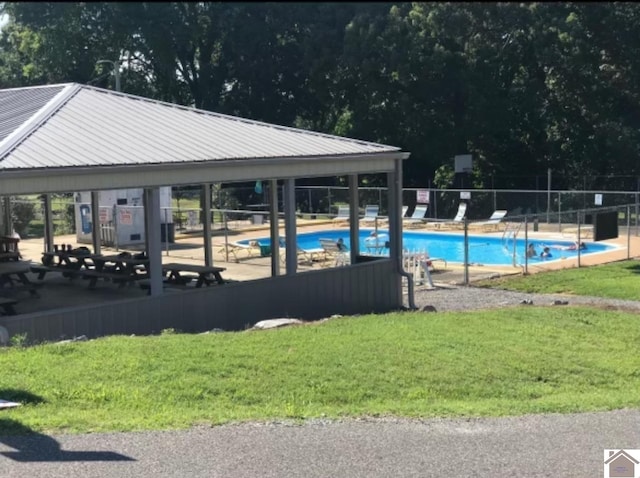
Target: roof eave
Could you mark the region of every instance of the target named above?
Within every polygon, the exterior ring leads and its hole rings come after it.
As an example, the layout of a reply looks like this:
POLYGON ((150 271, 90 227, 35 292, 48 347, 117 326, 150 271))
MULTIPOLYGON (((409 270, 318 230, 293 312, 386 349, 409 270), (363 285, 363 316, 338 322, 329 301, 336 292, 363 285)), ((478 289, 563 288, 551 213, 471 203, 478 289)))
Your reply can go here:
POLYGON ((377 153, 304 157, 245 159, 151 164, 95 167, 50 168, 4 171, 0 172, 0 190, 5 195, 66 192, 82 190, 98 190, 210 183, 311 177, 392 172, 396 161, 407 159, 411 153, 399 151, 388 151, 377 153))

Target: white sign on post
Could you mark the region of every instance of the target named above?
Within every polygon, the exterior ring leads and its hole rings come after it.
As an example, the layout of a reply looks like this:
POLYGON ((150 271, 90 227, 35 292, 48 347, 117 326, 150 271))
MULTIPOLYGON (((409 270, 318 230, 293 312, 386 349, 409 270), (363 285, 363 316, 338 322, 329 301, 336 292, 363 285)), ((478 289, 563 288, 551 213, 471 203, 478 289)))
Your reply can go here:
POLYGON ((594 201, 595 205, 601 206, 603 202, 603 195, 601 194, 595 194, 595 198, 594 201))
POLYGON ((471 196, 471 193, 468 191, 461 191, 460 194, 460 199, 469 200, 470 200, 471 196))
POLYGON ((420 204, 429 204, 429 190, 427 190, 421 189, 416 191, 416 202, 420 204))

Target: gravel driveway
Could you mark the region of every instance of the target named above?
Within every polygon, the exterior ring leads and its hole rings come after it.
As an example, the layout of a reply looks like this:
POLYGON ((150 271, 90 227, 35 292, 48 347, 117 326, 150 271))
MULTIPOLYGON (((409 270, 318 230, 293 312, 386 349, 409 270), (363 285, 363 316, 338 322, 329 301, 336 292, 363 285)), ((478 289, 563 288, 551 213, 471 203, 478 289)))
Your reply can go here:
POLYGON ((428 289, 424 287, 417 287, 415 291, 415 299, 416 307, 422 309, 426 306, 433 306, 436 311, 448 311, 481 309, 522 305, 522 301, 530 301, 534 305, 555 305, 556 301, 570 305, 590 305, 598 307, 616 308, 633 311, 640 311, 640 301, 609 299, 598 297, 555 294, 538 294, 476 287, 472 286, 460 286, 438 285, 436 289, 428 289))

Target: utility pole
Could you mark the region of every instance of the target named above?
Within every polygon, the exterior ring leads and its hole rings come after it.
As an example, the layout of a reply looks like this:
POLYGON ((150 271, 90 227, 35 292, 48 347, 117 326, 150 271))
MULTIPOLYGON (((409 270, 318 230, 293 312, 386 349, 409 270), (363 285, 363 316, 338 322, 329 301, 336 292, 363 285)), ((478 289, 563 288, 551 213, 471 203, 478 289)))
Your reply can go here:
POLYGON ((119 59, 115 61, 109 60, 100 60, 95 64, 107 63, 111 64, 113 68, 115 80, 115 88, 117 92, 121 92, 121 86, 120 65, 121 63, 119 59))
MULTIPOLYGON (((99 191, 91 191, 91 199, 92 231, 92 235, 94 254, 101 254, 102 236, 99 212, 99 191)), ((115 88, 117 92, 121 92, 120 69, 120 61, 119 59, 115 61, 107 60, 100 60, 95 64, 108 63, 112 65, 115 78, 115 88)))

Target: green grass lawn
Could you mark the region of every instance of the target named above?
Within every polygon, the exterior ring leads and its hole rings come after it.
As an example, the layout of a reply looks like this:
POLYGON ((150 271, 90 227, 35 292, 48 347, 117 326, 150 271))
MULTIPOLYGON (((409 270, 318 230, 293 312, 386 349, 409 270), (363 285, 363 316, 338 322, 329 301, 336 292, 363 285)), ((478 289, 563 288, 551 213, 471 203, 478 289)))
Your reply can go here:
POLYGON ((608 264, 588 267, 567 269, 524 276, 512 276, 503 278, 480 281, 473 285, 536 293, 560 293, 596 296, 610 298, 632 300, 640 300, 640 262, 636 260, 628 260, 608 264))
POLYGON ((640 338, 640 315, 575 307, 517 307, 513 309, 459 313, 427 313, 413 312, 344 318, 311 325, 272 330, 198 335, 168 334, 152 337, 111 337, 85 342, 0 349, 0 398, 24 402, 22 407, 1 412, 0 430, 68 431, 73 432, 185 428, 197 424, 219 424, 232 421, 395 415, 413 417, 458 416, 494 416, 549 412, 573 412, 640 407, 640 359, 636 351, 640 338))

